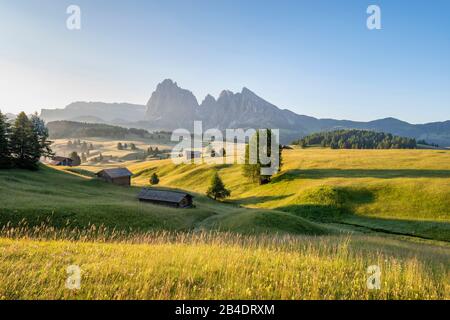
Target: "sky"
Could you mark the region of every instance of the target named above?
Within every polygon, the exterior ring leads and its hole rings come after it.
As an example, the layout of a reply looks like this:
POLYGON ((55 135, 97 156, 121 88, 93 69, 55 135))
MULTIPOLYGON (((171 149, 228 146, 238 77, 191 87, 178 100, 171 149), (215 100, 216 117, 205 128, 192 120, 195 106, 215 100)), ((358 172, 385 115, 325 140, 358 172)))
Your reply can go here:
POLYGON ((224 88, 237 92, 246 87, 280 108, 316 117, 367 121, 387 117, 394 117, 413 123, 450 120, 450 0, 421 1, 348 0, 344 1, 258 0, 138 0, 119 1, 99 0, 0 0, 0 111, 13 113, 38 111, 42 108, 61 108, 74 101, 126 102, 146 104, 157 84, 168 77, 182 87, 191 90, 200 102, 209 93, 217 97, 224 88), (81 8, 81 30, 70 30, 66 27, 67 7, 73 4, 81 8), (377 4, 381 10, 381 30, 369 30, 366 25, 368 5, 377 4))

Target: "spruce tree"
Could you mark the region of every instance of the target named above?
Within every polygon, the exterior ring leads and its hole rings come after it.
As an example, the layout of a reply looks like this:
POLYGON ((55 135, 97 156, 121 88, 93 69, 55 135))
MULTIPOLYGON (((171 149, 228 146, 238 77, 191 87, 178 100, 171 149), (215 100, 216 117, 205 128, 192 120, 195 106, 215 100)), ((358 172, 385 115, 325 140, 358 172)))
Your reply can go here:
POLYGON ((230 196, 230 191, 226 189, 224 184, 220 178, 217 172, 216 172, 213 177, 211 181, 211 185, 207 191, 207 196, 214 199, 215 200, 219 199, 223 199, 230 196))
POLYGON ((5 115, 3 115, 0 111, 0 169, 3 169, 11 167, 11 155, 9 143, 10 130, 10 126, 5 115))
POLYGON ((52 142, 48 140, 49 136, 48 130, 46 126, 44 121, 40 118, 38 117, 37 113, 33 115, 32 115, 30 120, 33 126, 34 131, 38 138, 40 149, 40 156, 43 157, 53 157, 54 155, 53 150, 52 152, 51 146, 52 142))
POLYGON ((159 184, 159 178, 157 174, 155 173, 153 173, 150 179, 150 183, 151 185, 155 185, 159 184))
POLYGON ((271 177, 270 175, 261 175, 261 168, 267 167, 271 167, 272 161, 277 160, 278 164, 278 173, 281 169, 282 163, 282 149, 281 145, 278 146, 279 150, 278 155, 278 159, 275 159, 275 154, 272 155, 272 134, 272 130, 268 129, 264 129, 266 132, 267 141, 265 146, 260 146, 260 131, 264 131, 259 129, 253 137, 252 136, 250 143, 256 144, 256 159, 252 159, 250 162, 250 146, 246 144, 245 155, 245 162, 243 168, 243 175, 248 178, 253 182, 259 182, 261 185, 270 181, 271 177), (262 165, 260 158, 260 149, 263 148, 262 153, 271 158, 270 163, 262 165))
POLYGON ((72 160, 72 165, 75 166, 79 166, 81 163, 81 159, 77 152, 73 151, 70 155, 70 157, 72 160))
POLYGON ((36 169, 41 155, 41 144, 39 140, 39 137, 33 126, 33 123, 28 118, 24 112, 21 112, 17 117, 11 132, 10 143, 11 154, 15 165, 20 168, 31 169, 36 169))

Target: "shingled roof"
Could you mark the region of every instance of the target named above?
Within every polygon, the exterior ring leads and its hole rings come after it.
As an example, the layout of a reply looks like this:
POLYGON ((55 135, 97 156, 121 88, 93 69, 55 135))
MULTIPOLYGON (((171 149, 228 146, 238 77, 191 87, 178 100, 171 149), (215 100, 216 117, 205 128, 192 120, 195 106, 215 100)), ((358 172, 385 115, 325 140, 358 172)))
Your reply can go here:
POLYGON ((179 203, 180 202, 187 196, 192 197, 190 194, 181 192, 152 189, 144 188, 144 190, 143 188, 138 196, 138 198, 142 200, 159 201, 175 203, 179 203))
POLYGON ((107 175, 112 179, 122 177, 132 176, 132 173, 126 168, 112 168, 110 169, 106 169, 99 171, 101 172, 96 173, 97 176, 103 173, 107 175))

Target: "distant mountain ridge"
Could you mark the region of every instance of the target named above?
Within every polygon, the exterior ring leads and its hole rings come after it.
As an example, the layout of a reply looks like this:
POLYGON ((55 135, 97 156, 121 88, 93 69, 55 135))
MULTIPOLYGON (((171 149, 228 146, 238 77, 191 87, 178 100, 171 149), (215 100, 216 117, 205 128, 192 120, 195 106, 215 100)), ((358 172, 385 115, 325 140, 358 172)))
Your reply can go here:
POLYGON ((152 94, 146 106, 125 103, 117 104, 112 104, 97 102, 78 102, 71 104, 64 109, 51 110, 43 109, 41 115, 46 121, 64 120, 94 122, 116 124, 156 130, 173 130, 177 128, 185 128, 192 131, 194 120, 203 120, 203 129, 214 128, 224 129, 231 128, 281 128, 281 140, 286 143, 311 133, 339 129, 361 129, 379 131, 412 138, 421 139, 444 146, 450 146, 450 121, 438 122, 423 124, 412 124, 393 118, 388 118, 365 122, 345 120, 321 119, 298 114, 286 109, 281 109, 260 97, 247 88, 243 88, 241 92, 235 93, 224 89, 217 99, 208 94, 200 104, 191 91, 179 87, 176 82, 166 79, 160 83, 152 94))
POLYGON ((66 120, 71 121, 79 121, 105 123, 109 123, 132 122, 142 120, 146 111, 146 106, 126 103, 114 103, 92 102, 75 102, 70 104, 63 109, 41 109, 41 117, 48 121, 66 120))

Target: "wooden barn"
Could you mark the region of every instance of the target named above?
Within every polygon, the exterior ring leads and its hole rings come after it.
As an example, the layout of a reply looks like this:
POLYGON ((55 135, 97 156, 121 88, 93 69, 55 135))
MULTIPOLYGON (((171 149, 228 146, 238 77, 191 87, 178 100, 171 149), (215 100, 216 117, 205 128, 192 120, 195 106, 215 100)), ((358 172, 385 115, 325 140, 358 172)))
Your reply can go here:
POLYGON ((185 151, 185 157, 187 160, 198 159, 202 157, 202 153, 199 151, 187 150, 189 151, 185 151))
POLYGON ((144 187, 138 196, 139 201, 145 202, 149 202, 154 204, 163 205, 179 208, 189 208, 193 206, 193 196, 187 193, 174 191, 161 190, 145 188, 144 187))
POLYGON ((73 164, 73 160, 70 158, 59 156, 54 156, 50 162, 51 165, 58 166, 72 166, 73 164))
POLYGON ((97 177, 107 182, 118 185, 125 186, 130 186, 131 184, 131 179, 132 173, 126 168, 112 168, 110 169, 105 169, 97 173, 96 174, 97 177))

